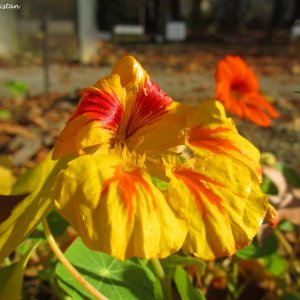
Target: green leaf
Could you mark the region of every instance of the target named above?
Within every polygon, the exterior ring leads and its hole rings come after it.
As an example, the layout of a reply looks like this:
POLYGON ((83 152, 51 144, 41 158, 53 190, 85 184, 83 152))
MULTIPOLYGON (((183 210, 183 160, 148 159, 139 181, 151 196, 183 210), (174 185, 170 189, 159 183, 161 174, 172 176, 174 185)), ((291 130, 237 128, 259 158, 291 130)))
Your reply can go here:
MULTIPOLYGON (((157 299, 157 295, 155 295, 155 284, 156 278, 150 269, 142 262, 138 259, 132 259, 122 262, 113 257, 101 252, 92 251, 85 246, 78 237, 68 249, 65 254, 66 257, 88 282, 108 298, 113 300, 124 299, 128 300, 137 299, 146 299, 150 300, 157 299)), ((90 299, 90 295, 78 283, 61 264, 58 264, 56 271, 59 281, 63 289, 74 299, 90 299)))
POLYGON ((165 259, 162 259, 161 262, 164 266, 165 265, 171 266, 169 265, 178 266, 184 266, 193 265, 198 267, 201 277, 204 273, 206 268, 206 263, 203 261, 196 258, 189 256, 185 256, 176 254, 172 254, 174 255, 171 255, 165 259))
POLYGON ((265 193, 269 194, 270 195, 276 195, 278 194, 278 190, 274 183, 272 182, 270 178, 264 176, 263 182, 262 182, 261 186, 261 190, 265 193))
POLYGON ((279 226, 278 226, 281 231, 286 232, 293 232, 295 229, 294 224, 287 220, 283 220, 285 221, 280 222, 279 226))
POLYGON ((18 300, 21 299, 21 293, 23 281, 24 271, 31 255, 38 245, 40 241, 36 241, 26 253, 25 255, 21 257, 20 261, 0 269, 0 280, 1 284, 0 295, 0 299, 18 300))
POLYGON ((300 294, 298 293, 287 293, 283 295, 277 300, 299 300, 300 298, 300 294))
POLYGON ((261 155, 261 163, 268 166, 273 167, 275 166, 273 165, 275 165, 277 161, 275 156, 273 156, 275 155, 269 152, 262 152, 261 155))
POLYGON ((278 277, 282 276, 286 270, 288 266, 288 264, 286 260, 280 255, 277 253, 272 254, 272 255, 264 257, 264 262, 268 270, 274 275, 278 277))
POLYGON ((28 87, 24 82, 16 80, 13 80, 5 82, 5 87, 9 90, 13 97, 24 97, 28 90, 28 87))
POLYGON ((151 176, 153 177, 151 177, 152 182, 155 186, 161 190, 167 190, 169 186, 169 183, 160 179, 156 177, 151 176))
POLYGON ((259 258, 267 256, 272 254, 277 251, 278 247, 278 242, 276 238, 272 233, 264 242, 263 245, 259 246, 255 240, 251 245, 250 244, 249 246, 237 251, 236 256, 242 259, 257 258, 259 258))
MULTIPOLYGON (((56 210, 52 210, 47 217, 47 222, 53 236, 56 237, 62 236, 65 232, 69 224, 56 210)), ((42 224, 41 223, 36 227, 36 231, 40 233, 41 234, 41 238, 45 238, 44 231, 42 224)))
POLYGON ((278 163, 277 165, 277 169, 282 172, 282 173, 287 181, 291 187, 296 188, 300 188, 300 180, 299 176, 296 173, 291 167, 286 165, 282 163, 278 163))
POLYGON ((184 164, 186 160, 186 158, 182 156, 179 156, 178 158, 181 164, 184 164))
POLYGON ((7 218, 0 223, 0 262, 14 250, 20 242, 22 242, 34 229, 44 216, 50 212, 53 206, 54 196, 55 192, 54 189, 57 172, 66 165, 66 160, 61 160, 55 161, 51 160, 51 153, 49 153, 46 159, 31 172, 20 177, 13 190, 14 195, 15 194, 31 193, 29 195, 19 202, 9 211, 7 211, 7 201, 0 201, 0 211, 4 210, 7 214, 7 218))
POLYGON ((182 300, 187 300, 185 299, 194 300, 205 300, 205 298, 197 288, 193 286, 188 274, 185 270, 180 267, 176 267, 174 275, 174 281, 176 285, 179 294, 182 300))
POLYGON ((7 120, 12 118, 12 115, 10 111, 4 109, 0 109, 0 120, 7 120))
POLYGON ((63 218, 60 215, 56 210, 54 210, 50 212, 50 213, 47 217, 48 223, 51 231, 54 237, 57 237, 62 235, 66 230, 69 225, 69 223, 63 218))

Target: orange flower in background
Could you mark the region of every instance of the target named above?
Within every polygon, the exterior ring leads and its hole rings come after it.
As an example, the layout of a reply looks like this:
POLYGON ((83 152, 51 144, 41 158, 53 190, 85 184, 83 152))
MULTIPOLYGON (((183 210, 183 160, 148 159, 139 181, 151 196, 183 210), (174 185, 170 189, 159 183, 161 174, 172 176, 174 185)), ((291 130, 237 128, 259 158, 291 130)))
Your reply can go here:
POLYGON ((215 76, 216 84, 216 98, 223 103, 226 109, 236 114, 241 118, 246 118, 260 126, 267 127, 271 125, 271 118, 275 118, 279 116, 278 113, 259 91, 259 84, 255 75, 243 59, 238 56, 232 56, 228 55, 217 64, 215 76))

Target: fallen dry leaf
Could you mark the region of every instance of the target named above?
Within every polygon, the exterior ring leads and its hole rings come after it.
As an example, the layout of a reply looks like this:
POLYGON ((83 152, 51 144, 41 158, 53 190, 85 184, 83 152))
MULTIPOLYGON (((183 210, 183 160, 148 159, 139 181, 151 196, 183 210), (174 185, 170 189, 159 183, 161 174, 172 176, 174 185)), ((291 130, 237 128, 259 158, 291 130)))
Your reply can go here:
POLYGON ((283 175, 280 171, 274 168, 267 166, 263 165, 262 168, 263 174, 265 175, 274 183, 278 190, 278 194, 276 196, 272 195, 269 195, 270 201, 275 205, 279 205, 282 200, 282 198, 285 195, 288 188, 288 186, 286 180, 283 175))
POLYGON ((300 188, 293 188, 289 186, 283 174, 278 170, 274 168, 266 166, 263 166, 263 174, 269 177, 278 190, 278 195, 269 195, 270 202, 275 206, 277 210, 278 220, 279 222, 283 220, 288 220, 295 224, 300 225, 300 188))
POLYGON ((1 122, 0 125, 0 132, 3 132, 9 134, 21 136, 31 140, 34 140, 36 137, 36 135, 32 133, 25 127, 15 124, 11 122, 1 122))

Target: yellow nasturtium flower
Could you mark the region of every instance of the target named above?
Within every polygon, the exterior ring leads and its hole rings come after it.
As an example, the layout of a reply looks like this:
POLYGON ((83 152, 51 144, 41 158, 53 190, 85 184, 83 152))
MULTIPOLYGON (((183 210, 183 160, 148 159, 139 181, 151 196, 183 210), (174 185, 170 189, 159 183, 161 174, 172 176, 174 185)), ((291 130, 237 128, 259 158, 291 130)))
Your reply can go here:
POLYGON ((197 107, 191 107, 174 101, 153 82, 143 68, 133 57, 127 56, 122 58, 113 69, 110 75, 97 81, 94 85, 82 91, 80 103, 58 138, 53 151, 53 160, 60 162, 51 169, 51 176, 56 175, 53 185, 42 190, 49 195, 59 213, 70 222, 86 245, 91 249, 105 252, 123 260, 133 257, 156 258, 164 258, 181 249, 186 253, 202 259, 210 260, 230 255, 251 242, 268 210, 268 199, 260 190, 261 175, 258 150, 238 133, 232 120, 226 117, 222 103, 215 101, 205 101, 197 107), (189 149, 190 155, 184 158, 181 154, 182 149, 189 149))

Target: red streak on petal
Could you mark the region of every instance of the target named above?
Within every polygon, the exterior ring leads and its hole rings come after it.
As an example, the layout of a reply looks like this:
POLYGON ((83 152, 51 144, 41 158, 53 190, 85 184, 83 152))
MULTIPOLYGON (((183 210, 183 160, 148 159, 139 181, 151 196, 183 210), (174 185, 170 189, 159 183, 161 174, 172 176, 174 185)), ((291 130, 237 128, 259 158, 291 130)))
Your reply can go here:
POLYGON ((173 102, 171 98, 156 85, 156 84, 149 80, 145 81, 145 87, 138 92, 137 97, 132 109, 130 118, 126 127, 126 138, 132 136, 136 131, 142 127, 149 126, 159 118, 168 112, 168 106, 173 102))
POLYGON ((143 177, 140 169, 135 169, 131 171, 124 171, 120 165, 115 168, 114 176, 108 179, 104 182, 103 187, 101 194, 101 198, 107 196, 109 190, 112 183, 116 183, 118 192, 122 202, 123 202, 126 209, 128 213, 128 224, 130 223, 134 208, 133 199, 134 195, 139 202, 141 198, 141 195, 136 186, 139 185, 144 189, 143 194, 147 193, 151 198, 153 207, 156 208, 157 206, 153 193, 150 186, 147 182, 143 177))
POLYGON ((204 128, 200 125, 191 129, 189 143, 194 146, 204 148, 217 154, 223 154, 228 151, 235 151, 243 154, 241 150, 238 148, 228 139, 216 135, 228 132, 232 129, 224 127, 218 127, 213 129, 209 128, 204 128))
POLYGON ((223 213, 222 198, 214 193, 210 188, 209 184, 211 184, 220 187, 225 187, 220 183, 213 179, 209 178, 202 174, 196 172, 190 169, 182 168, 174 172, 175 177, 183 181, 186 186, 194 197, 197 206, 201 214, 205 216, 205 206, 201 197, 205 196, 209 202, 215 205, 219 210, 219 211, 223 213))
POLYGON ((83 93, 83 98, 82 98, 76 111, 71 117, 69 121, 73 120, 75 118, 79 115, 84 115, 88 117, 92 121, 99 121, 100 127, 111 130, 116 133, 118 129, 120 124, 123 111, 123 107, 120 101, 116 95, 108 93, 102 90, 86 89, 83 93))

